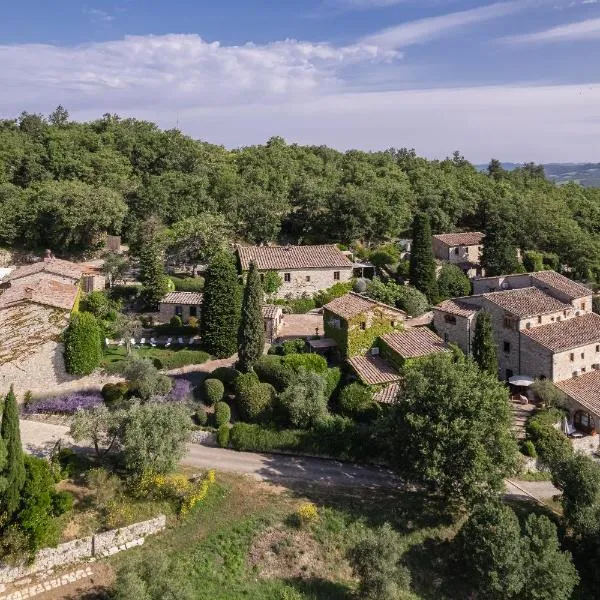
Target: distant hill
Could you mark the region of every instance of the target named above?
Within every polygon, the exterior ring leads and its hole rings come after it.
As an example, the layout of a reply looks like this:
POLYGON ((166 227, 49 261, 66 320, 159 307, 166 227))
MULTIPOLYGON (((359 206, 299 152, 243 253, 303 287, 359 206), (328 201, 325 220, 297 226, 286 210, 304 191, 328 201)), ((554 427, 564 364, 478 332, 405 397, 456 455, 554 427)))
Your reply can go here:
MULTIPOLYGON (((575 181, 585 187, 600 187, 600 163, 549 163, 543 165, 547 178, 561 184, 575 181)), ((521 166, 519 163, 502 163, 503 168, 510 171, 521 166)), ((487 164, 485 165, 475 165, 479 170, 484 171, 487 169, 487 164)))

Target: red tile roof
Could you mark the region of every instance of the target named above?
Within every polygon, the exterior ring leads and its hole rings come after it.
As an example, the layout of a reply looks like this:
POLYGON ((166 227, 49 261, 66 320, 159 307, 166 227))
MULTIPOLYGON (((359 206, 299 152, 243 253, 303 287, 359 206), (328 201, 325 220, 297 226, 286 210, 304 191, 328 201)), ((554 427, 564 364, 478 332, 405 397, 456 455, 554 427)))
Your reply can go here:
POLYGON ((160 303, 169 304, 192 305, 198 305, 202 304, 203 294, 198 292, 179 292, 175 291, 177 292, 172 292, 163 297, 160 301, 160 303))
POLYGON ((446 347, 442 339, 429 329, 425 327, 419 327, 396 332, 391 332, 380 337, 390 348, 393 351, 403 358, 416 358, 426 356, 433 353, 450 351, 446 347))
POLYGON ((373 398, 376 402, 388 404, 391 404, 395 402, 397 397, 400 390, 400 383, 392 383, 383 388, 379 392, 375 393, 373 398))
POLYGON ((595 370, 571 379, 555 383, 556 387, 594 414, 595 416, 600 417, 600 371, 595 370))
POLYGON ((274 319, 278 316, 282 314, 282 309, 280 306, 267 304, 262 306, 262 314, 263 318, 274 319))
POLYGON ((392 365, 380 357, 368 355, 369 356, 356 356, 347 360, 363 382, 368 385, 374 385, 394 382, 400 379, 399 375, 392 365))
POLYGON ((434 235, 433 237, 448 246, 469 246, 480 245, 485 237, 485 233, 474 231, 476 232, 451 233, 434 235))
POLYGON ((338 298, 337 298, 326 304, 323 308, 336 315, 346 319, 371 311, 377 308, 381 309, 390 314, 395 316, 400 320, 404 320, 407 316, 405 312, 396 308, 361 295, 354 292, 350 292, 338 298))
POLYGON ((572 306, 563 303, 535 287, 529 287, 517 289, 486 293, 481 296, 508 312, 518 317, 524 318, 537 315, 541 315, 565 310, 572 309, 572 306))
POLYGON ((11 272, 4 281, 13 281, 43 272, 70 278, 75 281, 80 279, 86 268, 82 266, 72 262, 59 259, 48 259, 20 267, 11 272))
POLYGON ((0 295, 0 309, 8 308, 22 302, 31 302, 70 311, 74 306, 79 290, 77 286, 53 280, 41 279, 31 282, 14 283, 0 295))
POLYGON ((538 287, 547 287, 552 288, 569 296, 572 300, 592 295, 592 290, 580 283, 574 281, 554 271, 543 271, 530 274, 532 283, 538 287))
POLYGON ((444 301, 433 308, 435 310, 439 310, 451 314, 464 317, 469 317, 474 314, 479 310, 479 307, 469 304, 468 300, 459 298, 444 301))
POLYGON ((251 262, 255 263, 257 268, 262 271, 267 270, 341 268, 351 269, 353 265, 351 261, 334 245, 286 246, 246 246, 238 245, 237 249, 239 256, 242 270, 248 270, 251 262))
POLYGON ((586 345, 587 344, 600 343, 600 315, 593 313, 589 313, 558 322, 556 322, 528 329, 521 330, 522 333, 542 346, 554 352, 559 352, 586 345))

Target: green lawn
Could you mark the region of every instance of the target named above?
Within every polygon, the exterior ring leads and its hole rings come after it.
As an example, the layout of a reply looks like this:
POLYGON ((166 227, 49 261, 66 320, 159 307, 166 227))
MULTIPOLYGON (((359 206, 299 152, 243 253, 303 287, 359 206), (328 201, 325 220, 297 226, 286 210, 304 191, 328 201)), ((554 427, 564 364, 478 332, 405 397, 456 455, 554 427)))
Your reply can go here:
MULTIPOLYGON (((193 364, 201 364, 205 362, 210 358, 209 354, 195 347, 185 346, 178 346, 167 348, 144 346, 132 350, 132 354, 143 358, 147 358, 160 361, 160 368, 167 370, 173 369, 193 364)), ((121 346, 111 346, 105 350, 101 365, 108 373, 118 373, 127 355, 125 347, 121 346)))

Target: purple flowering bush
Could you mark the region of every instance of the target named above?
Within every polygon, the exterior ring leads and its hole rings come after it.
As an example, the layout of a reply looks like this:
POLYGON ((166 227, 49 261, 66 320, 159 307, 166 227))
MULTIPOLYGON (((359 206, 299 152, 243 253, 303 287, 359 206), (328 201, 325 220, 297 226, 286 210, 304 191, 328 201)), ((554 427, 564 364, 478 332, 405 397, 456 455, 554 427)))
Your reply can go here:
POLYGON ((173 386, 166 398, 166 401, 171 402, 186 402, 192 398, 192 385, 190 381, 186 379, 176 378, 173 381, 173 386))
POLYGON ((73 414, 79 409, 90 409, 103 403, 103 399, 100 391, 84 391, 80 392, 76 392, 65 395, 61 395, 39 399, 34 399, 29 403, 22 407, 22 414, 42 413, 49 414, 73 414))

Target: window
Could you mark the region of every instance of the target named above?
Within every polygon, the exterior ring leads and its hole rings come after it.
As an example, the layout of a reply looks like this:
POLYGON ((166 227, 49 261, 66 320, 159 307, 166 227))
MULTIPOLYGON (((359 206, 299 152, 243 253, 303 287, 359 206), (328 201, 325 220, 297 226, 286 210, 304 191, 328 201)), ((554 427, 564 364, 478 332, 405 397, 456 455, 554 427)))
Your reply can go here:
POLYGON ((367 323, 365 322, 361 322, 360 326, 361 328, 361 330, 366 330, 367 326, 367 323))
POLYGON ((178 305, 175 308, 175 315, 180 316, 182 316, 183 312, 183 307, 178 305))
POLYGON ((511 316, 505 315, 504 318, 504 328, 511 329, 516 329, 516 321, 511 316))
POLYGON ((573 362, 574 362, 574 353, 570 353, 570 361, 573 362))
POLYGON ((554 322, 555 321, 555 317, 551 317, 551 322, 554 322))
POLYGON ((306 277, 306 282, 310 282, 311 281, 311 277, 312 276, 308 275, 306 277))
POLYGON ((390 324, 391 324, 392 327, 396 327, 397 322, 395 320, 391 320, 390 324))
POLYGON ((454 250, 455 255, 458 255, 459 253, 459 247, 456 247, 454 250))
POLYGON ((586 367, 582 367, 581 372, 584 373, 586 372, 586 367))
POLYGON ((510 353, 511 350, 511 346, 510 342, 504 341, 503 346, 504 353, 510 353))
POLYGON ((560 322, 562 318, 563 317, 559 316, 557 318, 557 322, 560 322))
POLYGON ((444 333, 444 343, 448 343, 449 341, 449 337, 447 333, 444 333))
POLYGON ((532 323, 528 322, 526 324, 526 329, 531 329, 531 324, 532 323))
POLYGON ((264 281, 264 273, 260 273, 260 280, 262 284, 264 281))
POLYGON ((581 308, 582 310, 586 310, 586 303, 584 302, 581 303, 581 308))
POLYGON ((340 279, 340 272, 338 271, 334 271, 333 275, 333 279, 336 281, 339 281, 340 279))
POLYGON ((291 273, 284 273, 284 282, 289 283, 291 282, 291 273))
POLYGON ((567 317, 567 310, 564 310, 563 312, 563 316, 566 317, 567 317))
POLYGON ((456 324, 456 317, 452 315, 445 315, 444 317, 444 321, 447 323, 452 324, 456 324))
POLYGON ((542 322, 542 316, 538 316, 538 324, 541 324, 542 322))
POLYGON ((585 354, 583 351, 581 354, 581 359, 585 359, 585 354))
POLYGON ((512 369, 506 369, 506 379, 509 380, 514 374, 512 369))
POLYGON ((190 316, 191 317, 196 317, 197 315, 197 307, 195 306, 190 306, 189 310, 190 316))
POLYGON ((600 345, 596 345, 596 352, 600 352, 600 345))

